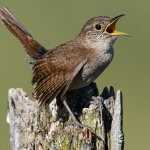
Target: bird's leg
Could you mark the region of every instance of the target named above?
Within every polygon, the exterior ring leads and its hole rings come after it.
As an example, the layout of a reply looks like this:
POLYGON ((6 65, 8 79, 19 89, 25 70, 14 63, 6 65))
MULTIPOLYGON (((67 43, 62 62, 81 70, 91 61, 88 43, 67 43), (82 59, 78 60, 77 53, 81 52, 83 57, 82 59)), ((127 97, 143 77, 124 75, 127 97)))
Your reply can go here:
POLYGON ((78 121, 73 113, 67 103, 66 100, 63 100, 63 103, 65 107, 69 113, 73 121, 78 127, 82 127, 82 124, 78 121))
POLYGON ((66 101, 67 100, 63 98, 63 101, 62 101, 64 105, 69 113, 73 121, 77 127, 84 129, 83 132, 85 137, 89 138, 91 136, 88 136, 92 134, 93 135, 100 140, 105 143, 103 139, 100 138, 102 137, 98 137, 93 130, 89 127, 80 123, 76 118, 75 116, 68 105, 66 101))
POLYGON ((68 105, 65 98, 63 97, 62 101, 65 107, 69 113, 73 121, 77 127, 81 128, 85 128, 91 131, 92 133, 92 129, 89 127, 80 123, 76 118, 72 111, 68 105))

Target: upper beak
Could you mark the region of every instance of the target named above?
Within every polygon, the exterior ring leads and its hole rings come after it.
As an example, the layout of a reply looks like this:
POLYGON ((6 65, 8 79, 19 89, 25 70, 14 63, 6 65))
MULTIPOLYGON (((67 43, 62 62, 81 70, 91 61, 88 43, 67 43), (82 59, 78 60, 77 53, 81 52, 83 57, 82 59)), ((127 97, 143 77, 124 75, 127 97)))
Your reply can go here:
POLYGON ((111 19, 110 23, 106 26, 105 31, 111 34, 112 35, 118 35, 116 36, 123 35, 128 36, 128 34, 123 32, 118 31, 115 29, 117 21, 123 16, 125 16, 125 14, 124 14, 117 16, 111 19))

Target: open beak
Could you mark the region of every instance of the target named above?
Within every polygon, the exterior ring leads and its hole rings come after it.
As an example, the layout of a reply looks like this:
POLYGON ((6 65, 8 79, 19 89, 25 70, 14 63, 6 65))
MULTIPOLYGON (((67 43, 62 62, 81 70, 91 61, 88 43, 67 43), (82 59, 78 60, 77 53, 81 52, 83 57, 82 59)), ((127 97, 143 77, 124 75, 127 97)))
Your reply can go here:
POLYGON ((129 35, 123 32, 118 31, 115 29, 117 21, 123 16, 125 15, 123 14, 118 16, 117 16, 111 19, 111 22, 106 26, 105 31, 111 34, 111 35, 120 36, 118 35, 123 35, 127 36, 129 35))

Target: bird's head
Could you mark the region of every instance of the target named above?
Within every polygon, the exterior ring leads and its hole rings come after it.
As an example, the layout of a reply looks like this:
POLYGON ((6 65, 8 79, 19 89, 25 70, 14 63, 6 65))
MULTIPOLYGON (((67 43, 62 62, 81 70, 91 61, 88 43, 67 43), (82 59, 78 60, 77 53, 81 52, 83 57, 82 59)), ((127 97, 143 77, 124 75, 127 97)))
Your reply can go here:
POLYGON ((127 34, 123 32, 117 31, 116 28, 116 24, 119 19, 123 16, 125 15, 120 15, 118 16, 117 16, 113 18, 111 18, 104 16, 95 17, 87 21, 83 28, 82 29, 79 35, 80 36, 83 38, 92 42, 98 42, 102 41, 103 42, 107 42, 111 44, 113 44, 115 40, 116 40, 118 36, 123 35, 127 36, 127 34))

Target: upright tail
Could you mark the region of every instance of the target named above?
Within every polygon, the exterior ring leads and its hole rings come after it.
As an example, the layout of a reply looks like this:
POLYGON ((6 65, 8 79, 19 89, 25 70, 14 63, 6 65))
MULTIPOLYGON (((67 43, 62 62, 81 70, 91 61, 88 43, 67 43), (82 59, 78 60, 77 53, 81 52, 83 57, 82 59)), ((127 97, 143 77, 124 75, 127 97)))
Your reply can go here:
POLYGON ((24 46, 27 53, 30 57, 34 59, 38 59, 42 57, 41 56, 48 50, 46 49, 39 43, 33 39, 33 38, 26 30, 23 26, 11 12, 6 8, 2 8, 1 10, 0 8, 0 19, 9 30, 10 30, 13 35, 17 37, 24 46))

